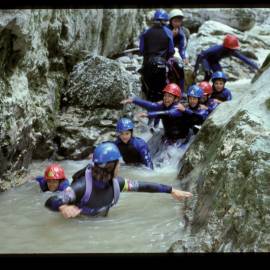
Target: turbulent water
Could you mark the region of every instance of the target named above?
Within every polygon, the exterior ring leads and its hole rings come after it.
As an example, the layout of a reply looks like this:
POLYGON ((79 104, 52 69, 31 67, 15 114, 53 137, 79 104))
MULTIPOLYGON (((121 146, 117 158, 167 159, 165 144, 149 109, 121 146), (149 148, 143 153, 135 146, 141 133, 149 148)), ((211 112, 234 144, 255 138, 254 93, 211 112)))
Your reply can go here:
MULTIPOLYGON (((49 192, 42 193, 34 180, 31 180, 24 185, 1 194, 0 199, 0 230, 3 234, 1 238, 0 253, 86 253, 101 253, 166 252, 173 240, 181 238, 183 226, 183 220, 181 209, 183 203, 175 200, 168 194, 138 193, 125 192, 121 194, 119 203, 111 209, 107 217, 92 218, 81 216, 74 219, 65 220, 59 213, 50 211, 44 207, 44 201, 53 194, 49 192)), ((179 188, 179 183, 176 179, 177 169, 177 162, 183 153, 176 149, 169 149, 174 152, 169 162, 165 160, 164 165, 153 172, 143 167, 122 166, 120 175, 139 180, 158 182, 171 185, 179 188)), ((81 161, 64 161, 60 163, 66 171, 68 178, 71 179, 72 174, 87 164, 87 160, 81 161)), ((33 176, 42 174, 49 161, 35 162, 31 165, 29 179, 33 176)), ((149 136, 146 132, 144 137, 149 136)))

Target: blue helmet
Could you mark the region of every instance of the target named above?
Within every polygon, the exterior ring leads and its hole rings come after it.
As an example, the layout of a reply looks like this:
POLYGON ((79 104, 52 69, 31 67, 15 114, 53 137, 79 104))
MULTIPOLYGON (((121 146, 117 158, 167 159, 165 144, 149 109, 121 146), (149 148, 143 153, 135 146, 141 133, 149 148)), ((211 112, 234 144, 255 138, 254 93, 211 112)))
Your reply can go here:
POLYGON ((133 123, 130 119, 126 118, 122 118, 118 120, 116 128, 116 132, 119 132, 120 133, 124 131, 130 130, 134 128, 134 124, 133 123))
POLYGON ((213 74, 211 78, 212 81, 214 81, 218 79, 220 79, 224 80, 225 83, 227 80, 227 78, 225 74, 221 71, 218 71, 214 73, 213 74))
POLYGON ((203 97, 203 93, 204 93, 202 89, 199 86, 195 85, 191 85, 188 89, 187 97, 188 96, 189 98, 189 96, 198 98, 202 98, 203 97))
POLYGON ((154 14, 154 18, 152 19, 157 20, 161 20, 168 21, 169 19, 169 17, 166 11, 162 9, 157 9, 159 10, 156 10, 154 14))
POLYGON ((101 164, 105 164, 111 161, 119 160, 122 157, 118 148, 114 143, 109 142, 105 142, 100 144, 95 148, 93 155, 93 162, 96 163, 101 164))

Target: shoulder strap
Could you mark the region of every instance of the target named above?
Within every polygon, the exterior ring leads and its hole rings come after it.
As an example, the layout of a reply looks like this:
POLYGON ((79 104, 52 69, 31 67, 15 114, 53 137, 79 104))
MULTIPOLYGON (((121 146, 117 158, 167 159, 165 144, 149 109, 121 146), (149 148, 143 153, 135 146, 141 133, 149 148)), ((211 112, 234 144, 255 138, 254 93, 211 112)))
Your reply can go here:
POLYGON ((86 185, 85 192, 81 200, 80 204, 81 206, 86 204, 88 202, 92 192, 92 176, 91 169, 88 169, 88 167, 85 171, 85 177, 86 185))

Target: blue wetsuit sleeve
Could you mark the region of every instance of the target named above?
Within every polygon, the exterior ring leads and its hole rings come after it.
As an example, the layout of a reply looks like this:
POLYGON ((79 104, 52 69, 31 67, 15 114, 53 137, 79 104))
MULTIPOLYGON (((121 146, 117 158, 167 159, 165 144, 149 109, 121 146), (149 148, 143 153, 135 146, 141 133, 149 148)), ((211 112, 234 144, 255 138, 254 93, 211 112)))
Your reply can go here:
POLYGON ((150 152, 147 144, 146 143, 140 148, 140 152, 144 165, 150 168, 150 169, 154 169, 153 167, 153 163, 152 161, 150 152))
POLYGON ((134 99, 133 97, 133 102, 134 104, 139 106, 148 110, 157 110, 162 108, 162 104, 157 103, 148 101, 135 97, 134 99))
POLYGON ((148 117, 151 118, 153 117, 154 118, 165 116, 169 116, 173 118, 179 117, 183 115, 182 112, 177 109, 170 109, 172 110, 156 111, 152 112, 148 112, 148 117))
POLYGON ((172 32, 168 27, 164 26, 163 25, 163 30, 164 30, 169 39, 168 57, 169 58, 173 56, 175 52, 173 39, 173 35, 172 32))
POLYGON ((171 193, 172 189, 172 186, 151 182, 147 182, 134 180, 129 179, 120 177, 118 177, 118 180, 121 192, 139 192, 158 193, 171 193))
POLYGON ((191 116, 195 116, 199 118, 198 119, 203 121, 207 118, 208 114, 208 111, 206 110, 202 110, 194 111, 188 108, 186 108, 184 112, 185 113, 191 116))
POLYGON ((232 100, 232 96, 231 91, 227 89, 227 101, 232 100))
POLYGON ((182 59, 186 59, 187 57, 185 48, 186 46, 186 38, 184 33, 183 30, 180 30, 179 33, 179 43, 178 50, 179 48, 179 53, 182 59))
POLYGON ((43 192, 48 191, 48 188, 47 183, 44 177, 42 176, 38 176, 34 179, 39 183, 40 188, 43 192))
POLYGON ((61 191, 65 190, 70 184, 69 183, 68 179, 66 179, 62 181, 59 185, 59 186, 58 190, 61 191))
POLYGON ((254 69, 258 69, 259 68, 257 64, 256 63, 252 61, 244 55, 239 52, 240 51, 234 50, 232 54, 234 56, 241 60, 250 66, 254 69))
POLYGON ((140 36, 139 41, 139 50, 142 55, 144 52, 144 34, 143 32, 140 36))

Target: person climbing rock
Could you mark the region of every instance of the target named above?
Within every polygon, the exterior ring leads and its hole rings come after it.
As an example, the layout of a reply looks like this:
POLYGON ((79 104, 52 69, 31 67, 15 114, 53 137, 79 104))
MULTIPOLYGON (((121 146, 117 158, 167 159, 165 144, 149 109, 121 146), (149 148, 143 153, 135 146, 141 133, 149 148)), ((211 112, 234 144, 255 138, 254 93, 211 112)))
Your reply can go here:
POLYGON ((34 179, 39 183, 40 187, 40 188, 43 192, 48 191, 54 192, 57 191, 62 191, 68 187, 69 186, 69 182, 65 175, 64 169, 58 164, 54 163, 50 165, 45 169, 44 176, 38 176, 34 179))
POLYGON ((118 176, 120 169, 120 164, 119 160, 121 157, 120 151, 114 143, 106 142, 96 146, 93 155, 93 160, 88 167, 79 173, 76 173, 71 186, 56 195, 50 197, 45 203, 45 207, 53 211, 58 211, 62 214, 64 218, 72 218, 81 214, 91 216, 107 216, 109 209, 117 203, 121 192, 140 192, 163 193, 171 194, 175 199, 180 200, 188 198, 192 196, 191 192, 186 192, 167 185, 151 182, 138 181, 125 178, 118 176))
POLYGON ((147 143, 141 138, 133 136, 133 132, 134 126, 133 122, 127 118, 122 118, 117 121, 116 131, 118 135, 118 139, 114 142, 119 149, 125 163, 128 164, 143 164, 153 170, 153 164, 147 143))
POLYGON ((259 68, 257 64, 245 56, 239 51, 240 47, 240 44, 237 36, 229 34, 228 33, 225 37, 222 45, 215 45, 207 49, 202 51, 197 57, 195 65, 193 75, 196 79, 197 72, 201 63, 205 73, 204 81, 209 81, 213 73, 217 71, 222 71, 222 68, 220 64, 220 60, 224 58, 234 56, 241 60, 245 63, 249 65, 253 70, 257 70, 259 68))

